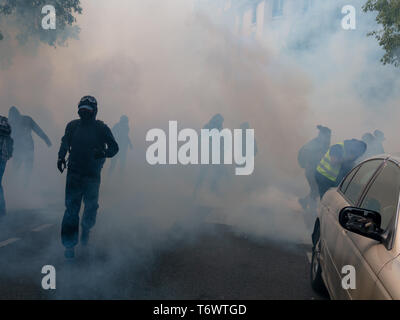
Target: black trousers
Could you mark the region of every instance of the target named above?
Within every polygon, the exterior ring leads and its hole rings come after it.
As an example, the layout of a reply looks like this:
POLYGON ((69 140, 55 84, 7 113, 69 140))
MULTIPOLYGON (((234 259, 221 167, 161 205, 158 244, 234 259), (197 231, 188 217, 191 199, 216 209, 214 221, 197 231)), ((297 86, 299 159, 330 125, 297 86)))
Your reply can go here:
POLYGON ((77 245, 79 236, 79 215, 82 199, 84 203, 84 210, 81 222, 81 226, 83 230, 88 231, 95 225, 98 206, 99 190, 101 180, 100 175, 97 177, 89 177, 68 171, 66 184, 65 201, 66 210, 63 217, 61 235, 63 245, 67 248, 72 248, 77 245))
POLYGON ((321 174, 317 171, 315 171, 315 179, 317 183, 320 197, 321 200, 323 196, 330 188, 337 186, 336 181, 333 181, 327 178, 321 174))
POLYGON ((1 159, 0 159, 0 216, 4 216, 6 213, 6 206, 3 188, 2 185, 2 181, 4 173, 6 166, 7 160, 1 159))
POLYGON ((310 192, 308 196, 309 198, 310 199, 315 201, 317 199, 319 191, 315 176, 316 170, 316 166, 310 165, 312 166, 307 166, 305 169, 305 175, 307 180, 310 187, 310 192))

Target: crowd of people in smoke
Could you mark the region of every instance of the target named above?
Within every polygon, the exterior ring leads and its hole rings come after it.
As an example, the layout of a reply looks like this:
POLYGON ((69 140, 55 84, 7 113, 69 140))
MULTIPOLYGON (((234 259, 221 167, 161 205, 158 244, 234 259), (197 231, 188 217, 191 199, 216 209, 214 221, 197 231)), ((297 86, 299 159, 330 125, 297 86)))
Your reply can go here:
MULTIPOLYGON (((128 150, 133 148, 129 135, 129 120, 127 116, 123 115, 118 123, 113 127, 112 132, 101 120, 96 120, 97 110, 97 102, 95 98, 90 96, 84 96, 78 104, 78 111, 79 119, 71 121, 67 126, 63 137, 58 155, 57 166, 61 173, 68 167, 65 195, 66 199, 65 203, 66 207, 62 224, 62 242, 66 249, 64 254, 68 258, 74 258, 74 247, 78 244, 79 221, 81 225, 81 244, 84 245, 88 243, 90 229, 94 226, 97 213, 101 171, 106 158, 113 158, 119 151, 119 157, 114 158, 110 168, 111 174, 119 159, 121 171, 124 169, 128 150), (79 213, 83 201, 84 205, 84 212, 80 222, 79 213)), ((0 218, 6 216, 6 204, 2 185, 2 181, 7 161, 13 158, 13 175, 20 175, 25 186, 28 184, 34 164, 34 142, 32 132, 36 133, 45 142, 48 147, 52 146, 51 140, 35 121, 29 116, 23 114, 13 105, 9 110, 8 118, 0 116, 0 218)))
POLYGON ((50 140, 43 130, 39 126, 30 116, 22 115, 15 105, 9 109, 8 118, 4 117, 0 117, 0 151, 1 155, 0 174, 0 217, 3 217, 6 213, 6 207, 3 188, 2 185, 2 180, 5 170, 7 161, 13 157, 14 168, 17 174, 22 174, 25 185, 29 183, 30 177, 32 172, 34 160, 34 143, 32 135, 33 131, 50 147, 52 144, 50 140))
MULTIPOLYGON (((66 128, 58 154, 57 167, 61 173, 68 167, 66 183, 65 200, 66 209, 62 223, 62 242, 66 249, 65 255, 68 259, 74 257, 74 247, 79 243, 79 222, 81 226, 81 245, 88 243, 90 229, 95 225, 98 203, 101 171, 106 158, 112 158, 108 174, 112 174, 118 163, 121 173, 126 165, 128 150, 132 150, 133 146, 129 136, 130 132, 129 119, 126 115, 122 115, 119 121, 111 129, 103 122, 96 119, 97 111, 97 100, 90 96, 84 96, 78 104, 79 119, 71 121, 66 128), (85 204, 82 219, 78 218, 82 202, 85 204)), ((304 145, 298 152, 298 163, 304 169, 306 178, 310 188, 310 193, 298 201, 305 211, 315 211, 318 197, 322 197, 329 188, 337 186, 345 175, 359 162, 373 156, 384 153, 383 142, 385 138, 382 131, 376 130, 372 133, 365 133, 361 139, 351 139, 331 145, 331 129, 318 124, 318 136, 304 145)), ((8 119, 0 116, 0 218, 6 214, 6 209, 2 181, 7 161, 13 157, 13 166, 16 174, 22 174, 24 183, 28 183, 34 165, 34 144, 32 133, 33 131, 45 142, 48 147, 52 146, 51 140, 35 121, 29 116, 21 114, 17 107, 13 106, 9 109, 8 119)), ((208 177, 208 189, 214 194, 218 195, 221 181, 229 176, 224 165, 201 166, 194 188, 194 199, 208 177)), ((221 114, 216 114, 202 128, 222 130, 224 119, 221 114)), ((243 132, 251 127, 248 122, 243 122, 240 126, 243 132)), ((221 140, 221 157, 224 157, 224 144, 221 140)), ((257 154, 257 146, 255 142, 254 154, 257 154)), ((244 138, 241 143, 247 143, 244 138)))
MULTIPOLYGON (((112 174, 118 164, 121 173, 125 169, 128 150, 132 150, 133 146, 129 136, 130 130, 129 119, 126 115, 122 115, 119 121, 111 129, 103 122, 96 119, 98 108, 96 99, 91 96, 85 96, 78 102, 78 111, 79 119, 67 123, 58 154, 57 167, 61 174, 67 169, 65 196, 65 209, 61 229, 61 239, 65 249, 65 258, 72 259, 75 255, 75 248, 78 243, 85 247, 88 243, 90 231, 96 222, 101 174, 106 158, 112 158, 108 174, 112 174), (82 217, 80 220, 79 213, 83 202, 84 206, 82 217)), ((8 118, 0 116, 0 217, 6 216, 6 208, 2 184, 2 180, 7 161, 13 157, 13 168, 17 174, 21 174, 26 186, 31 175, 34 163, 34 141, 31 133, 34 132, 45 142, 48 147, 52 146, 51 140, 35 121, 29 116, 23 114, 13 105, 9 110, 8 118)), ((228 175, 223 165, 202 166, 195 185, 194 197, 207 179, 208 183, 207 187, 213 193, 218 194, 220 181, 228 175)), ((222 130, 224 119, 221 114, 217 114, 202 128, 222 130)), ((239 127, 244 130, 250 128, 249 122, 244 122, 239 127)), ((224 156, 224 145, 221 141, 221 157, 224 156)), ((255 143, 255 154, 258 148, 255 143)), ((242 143, 247 143, 243 137, 242 143)))
MULTIPOLYGON (((90 230, 95 224, 97 211, 101 172, 106 158, 112 158, 108 174, 112 174, 118 164, 122 173, 126 165, 128 150, 132 150, 133 146, 129 136, 130 131, 129 118, 124 114, 111 130, 104 122, 96 119, 97 111, 97 102, 94 97, 84 96, 78 104, 79 119, 71 121, 66 128, 58 154, 57 167, 61 173, 68 167, 66 184, 65 201, 66 208, 62 224, 62 242, 66 249, 65 255, 68 259, 74 257, 74 247, 79 243, 79 222, 81 226, 81 244, 84 245, 88 242, 90 230), (79 213, 83 201, 85 210, 80 221, 79 213)), ((310 191, 308 195, 298 200, 305 211, 315 211, 318 197, 322 197, 329 188, 337 186, 345 175, 359 162, 375 155, 384 153, 383 142, 385 138, 382 131, 376 130, 372 133, 365 133, 361 139, 351 139, 331 145, 331 128, 318 125, 318 136, 304 145, 298 152, 298 163, 304 170, 310 191)), ((0 116, 0 218, 6 214, 6 209, 2 181, 7 161, 12 158, 15 173, 23 175, 23 181, 27 184, 33 169, 34 159, 34 144, 32 133, 33 131, 45 142, 48 147, 52 146, 51 140, 35 121, 29 116, 21 114, 17 107, 13 106, 9 109, 8 119, 0 116)), ((218 194, 220 181, 228 176, 226 167, 219 165, 201 167, 194 188, 194 199, 208 177, 208 189, 214 194, 218 194)), ((221 114, 215 114, 203 128, 222 130, 224 119, 221 114)), ((244 122, 239 126, 243 130, 251 128, 248 122, 244 122)), ((224 144, 221 140, 221 158, 224 154, 224 144)), ((255 155, 258 147, 255 142, 255 155)), ((244 138, 242 143, 246 143, 244 138)))
MULTIPOLYGON (((195 199, 199 191, 205 183, 207 177, 209 177, 208 187, 211 192, 216 195, 220 194, 220 184, 223 179, 228 179, 229 175, 227 168, 223 165, 213 165, 211 166, 202 166, 198 175, 196 181, 193 193, 193 196, 195 199)), ((223 130, 224 117, 218 113, 213 116, 202 128, 210 130, 215 129, 219 131, 223 130)), ((239 127, 242 131, 242 150, 246 150, 246 145, 245 130, 250 129, 250 124, 247 122, 242 122, 239 127)), ((220 144, 220 157, 221 163, 224 163, 224 149, 225 147, 223 139, 220 144)), ((254 139, 254 157, 258 151, 257 143, 254 139)), ((210 137, 209 150, 209 156, 211 157, 212 152, 211 149, 212 141, 211 143, 212 137, 210 137)), ((211 158, 210 161, 211 164, 211 158)))
POLYGON ((376 130, 372 133, 365 133, 360 140, 356 139, 345 140, 342 142, 331 145, 331 129, 320 125, 316 126, 319 131, 318 136, 307 143, 298 151, 298 163, 305 171, 305 175, 310 188, 310 191, 308 195, 298 200, 304 210, 315 211, 318 197, 322 198, 325 193, 329 188, 337 186, 348 172, 358 163, 369 158, 380 154, 384 154, 383 142, 385 139, 384 134, 381 130, 376 130))

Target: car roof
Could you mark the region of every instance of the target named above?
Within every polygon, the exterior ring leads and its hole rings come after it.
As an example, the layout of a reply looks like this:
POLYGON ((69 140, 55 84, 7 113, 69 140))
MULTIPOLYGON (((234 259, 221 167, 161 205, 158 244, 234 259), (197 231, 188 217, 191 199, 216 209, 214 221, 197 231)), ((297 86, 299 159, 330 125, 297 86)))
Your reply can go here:
POLYGON ((396 153, 392 154, 385 154, 380 156, 386 156, 387 159, 391 160, 395 163, 400 167, 400 153, 396 153))
POLYGON ((373 156, 363 160, 359 163, 367 162, 366 161, 375 159, 390 160, 397 164, 400 168, 400 153, 395 153, 393 154, 382 154, 373 156))
POLYGON ((390 154, 387 155, 390 159, 394 161, 399 165, 400 165, 400 152, 392 154, 390 154))

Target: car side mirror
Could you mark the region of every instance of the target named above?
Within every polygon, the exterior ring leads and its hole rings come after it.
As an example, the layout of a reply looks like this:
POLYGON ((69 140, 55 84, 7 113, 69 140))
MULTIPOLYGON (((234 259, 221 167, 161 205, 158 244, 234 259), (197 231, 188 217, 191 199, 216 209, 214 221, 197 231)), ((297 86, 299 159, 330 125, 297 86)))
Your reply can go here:
POLYGON ((339 223, 344 229, 375 240, 381 242, 385 241, 384 240, 383 230, 381 228, 381 216, 378 212, 366 209, 359 208, 355 207, 345 207, 340 211, 339 216, 339 223))

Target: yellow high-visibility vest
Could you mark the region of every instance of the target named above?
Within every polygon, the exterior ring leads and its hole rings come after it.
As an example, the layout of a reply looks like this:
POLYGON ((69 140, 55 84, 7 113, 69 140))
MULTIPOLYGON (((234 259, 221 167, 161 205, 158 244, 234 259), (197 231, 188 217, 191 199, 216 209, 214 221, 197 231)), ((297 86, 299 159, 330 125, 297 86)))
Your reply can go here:
MULTIPOLYGON (((331 162, 330 151, 332 147, 333 146, 331 146, 322 159, 317 167, 317 172, 318 172, 327 178, 332 181, 336 181, 337 178, 339 174, 341 166, 341 164, 338 164, 334 166, 331 162)), ((344 152, 344 142, 340 142, 342 143, 337 143, 337 145, 341 145, 344 152)))

